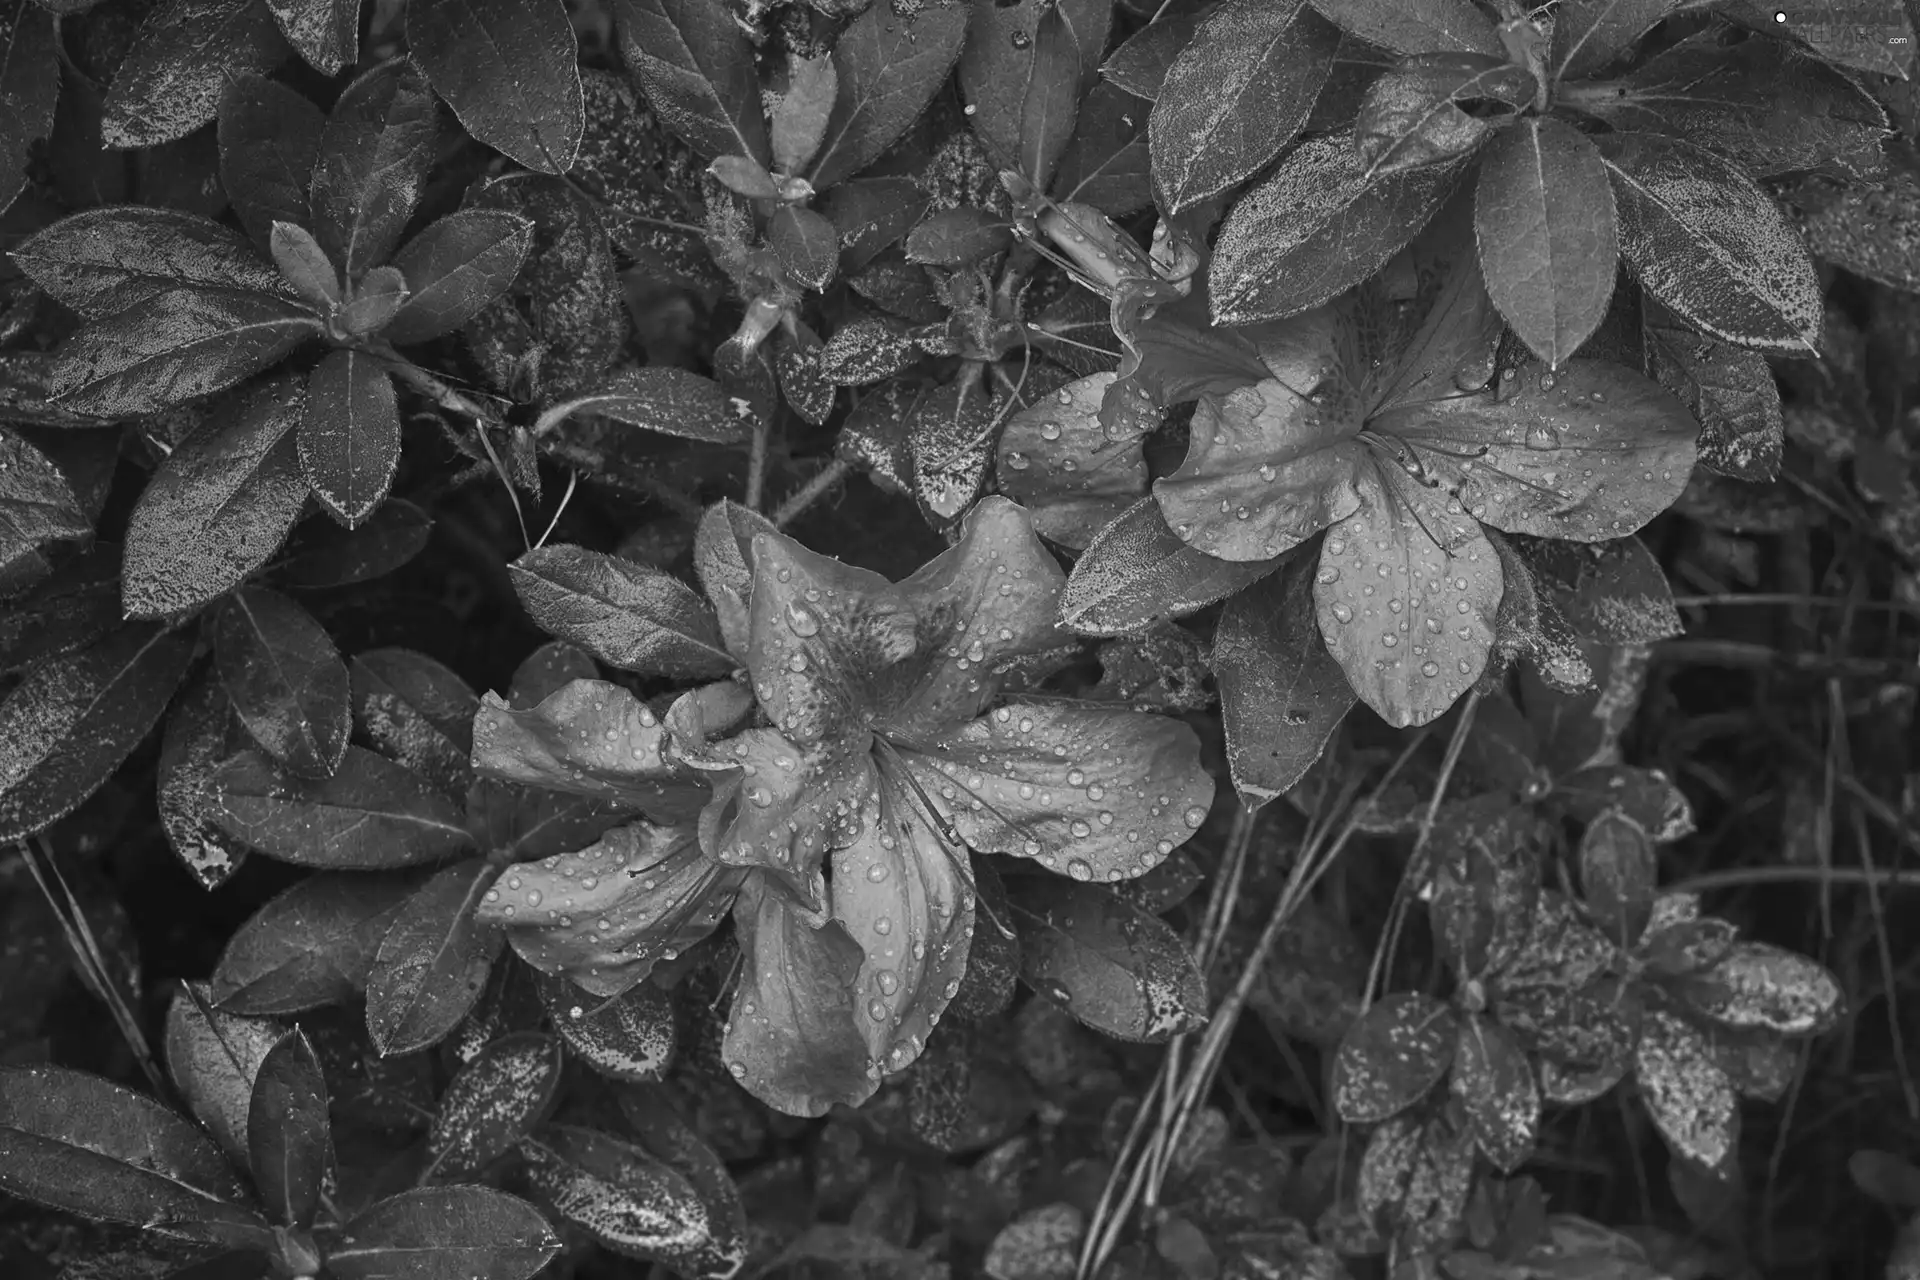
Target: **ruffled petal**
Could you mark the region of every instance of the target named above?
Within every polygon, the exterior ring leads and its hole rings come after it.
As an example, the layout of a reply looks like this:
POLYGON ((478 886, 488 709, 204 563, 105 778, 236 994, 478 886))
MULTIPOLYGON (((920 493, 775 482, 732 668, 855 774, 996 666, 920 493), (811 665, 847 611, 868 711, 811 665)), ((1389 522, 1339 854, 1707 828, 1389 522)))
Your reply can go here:
POLYGON ((487 694, 473 722, 473 768, 489 777, 573 793, 622 800, 661 820, 691 819, 706 801, 708 788, 698 774, 665 757, 667 732, 657 716, 626 689, 603 680, 575 679, 529 710, 514 711, 497 694, 487 694))
POLYGON ((1096 533, 1147 493, 1148 472, 1139 434, 1110 440, 1099 419, 1102 398, 1114 381, 1112 372, 1083 377, 1010 418, 1002 431, 998 454, 999 490, 1028 508, 1035 529, 1046 538, 1072 549, 1084 548, 1096 533))

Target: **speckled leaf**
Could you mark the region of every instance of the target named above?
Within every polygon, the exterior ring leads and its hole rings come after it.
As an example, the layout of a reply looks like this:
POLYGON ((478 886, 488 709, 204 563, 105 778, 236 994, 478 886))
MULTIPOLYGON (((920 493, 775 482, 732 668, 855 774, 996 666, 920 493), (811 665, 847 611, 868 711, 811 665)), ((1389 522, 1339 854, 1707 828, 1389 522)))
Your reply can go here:
POLYGON ((556 1100, 564 1058, 560 1040, 535 1032, 519 1032, 491 1041, 455 1075, 443 1094, 426 1143, 431 1163, 426 1178, 449 1182, 469 1181, 543 1122, 556 1100))
POLYGON ((1457 1017, 1449 1007, 1430 996, 1401 991, 1387 996, 1370 1007, 1347 1031, 1333 1063, 1332 1098, 1339 1115, 1349 1123, 1377 1123, 1394 1116, 1422 1098, 1445 1073, 1456 1055, 1457 1017))
POLYGON ((1649 134, 1614 134, 1600 141, 1617 203, 1621 251, 1645 290, 1706 333, 1741 346, 1796 355, 1818 348, 1824 311, 1819 288, 1804 241, 1770 197, 1729 161, 1689 143, 1649 134))
POLYGON ((981 1268, 988 1280, 1061 1280, 1072 1275, 1087 1225, 1084 1211, 1069 1202, 1057 1202, 1028 1209, 999 1230, 989 1245, 981 1268))
POLYGON ((1498 974, 1501 991, 1509 993, 1525 988, 1548 987, 1571 992, 1585 987, 1615 959, 1616 947, 1584 920, 1568 897, 1552 889, 1544 889, 1535 897, 1531 930, 1522 948, 1509 956, 1498 974))
POLYGON ((1210 605, 1271 574, 1285 561, 1285 557, 1241 562, 1222 560, 1190 546, 1170 530, 1154 496, 1136 502, 1094 537, 1075 566, 1060 597, 1061 623, 1084 635, 1117 636, 1145 626, 1158 619, 1183 616, 1210 605))
POLYGON ((1658 305, 1649 302, 1643 317, 1644 348, 1649 372, 1685 405, 1701 425, 1697 443, 1699 465, 1720 474, 1757 482, 1771 481, 1778 472, 1785 435, 1779 388, 1764 355, 1698 333, 1658 305))
POLYGON ((1601 929, 1620 946, 1629 946, 1639 937, 1646 924, 1657 888, 1657 858, 1645 828, 1621 811, 1600 814, 1587 825, 1579 846, 1580 883, 1585 901, 1601 929))
POLYGON ((1146 490, 1147 469, 1139 440, 1109 441, 1098 419, 1099 407, 1115 376, 1109 372, 1082 378, 1010 417, 1001 431, 998 458, 999 490, 1030 510, 1037 533, 1072 549, 1083 549, 1101 529, 1136 503, 1146 490))
POLYGON ((1504 59, 1484 54, 1435 52, 1407 58, 1372 83, 1354 121, 1354 142, 1369 174, 1378 175, 1455 161, 1476 151, 1492 137, 1501 123, 1524 125, 1511 119, 1533 101, 1538 84, 1531 72, 1504 59))
POLYGON ((1209 1017, 1206 985, 1185 942, 1167 924, 1126 904, 1105 888, 1050 879, 1029 881, 1010 891, 1022 934, 1022 978, 1037 992, 1060 1004, 1085 1024, 1126 1041, 1154 1043, 1204 1027, 1209 1017))
POLYGON ((1837 66, 1906 79, 1912 67, 1915 47, 1914 28, 1902 0, 1868 0, 1837 6, 1826 0, 1730 0, 1716 7, 1752 29, 1786 36, 1806 45, 1815 55, 1837 66))
POLYGON ((238 75, 270 69, 287 56, 288 49, 265 6, 249 0, 166 0, 153 10, 142 26, 126 59, 120 63, 104 101, 101 134, 106 145, 115 148, 149 147, 183 137, 214 119, 227 82, 238 75))
POLYGON ((381 332, 388 341, 403 344, 422 342, 446 334, 463 325, 510 286, 526 259, 532 243, 532 221, 502 210, 464 209, 434 221, 406 243, 392 261, 405 279, 410 295, 381 332))
POLYGON ((1314 7, 1348 33, 1402 55, 1454 50, 1500 55, 1503 51, 1491 21, 1468 0, 1312 0, 1314 7))
POLYGON ((764 164, 769 158, 768 140, 752 46, 721 0, 617 0, 613 8, 622 53, 653 108, 670 127, 705 157, 744 154, 764 164))
POLYGON ((1715 1024, 1705 1028, 1716 1061, 1726 1073, 1739 1096, 1771 1103, 1779 1103, 1801 1074, 1804 1057, 1801 1046, 1791 1039, 1769 1030, 1758 1028, 1737 1029, 1715 1024))
POLYGON ((1540 1124, 1541 1098, 1531 1062, 1523 1049, 1502 1026, 1482 1016, 1459 1018, 1460 1030, 1450 1078, 1451 1091, 1462 1103, 1479 1147, 1499 1169, 1510 1174, 1531 1156, 1540 1124))
POLYGON ((0 8, 0 64, 0 103, 6 103, 5 123, 0 125, 0 211, 4 211, 25 187, 29 147, 34 141, 47 137, 52 127, 61 84, 55 21, 45 8, 22 0, 13 0, 0 8))
POLYGON ((1378 1222, 1384 1212, 1396 1206, 1404 1198, 1409 1177, 1419 1153, 1422 1125, 1414 1116, 1396 1115, 1387 1119, 1372 1131, 1361 1155, 1355 1192, 1358 1212, 1369 1223, 1378 1222))
POLYGON ((311 221, 308 186, 326 117, 309 100, 291 88, 257 75, 238 76, 226 86, 219 109, 218 132, 221 182, 242 225, 262 254, 268 252, 272 224, 278 220, 304 226, 311 221))
POLYGON ((504 941, 498 930, 475 920, 476 907, 499 871, 480 860, 470 860, 448 867, 426 882, 403 906, 381 944, 369 976, 367 988, 367 1025, 375 1047, 383 1057, 413 1052, 437 1043, 452 1031, 477 1000, 504 941))
POLYGON ((262 753, 247 750, 224 763, 212 779, 219 809, 209 816, 228 832, 271 857, 301 865, 340 869, 379 869, 413 865, 449 857, 467 847, 470 841, 455 804, 420 774, 373 752, 350 745, 334 775, 312 783, 284 772, 262 753))
POLYGON ((1709 0, 1563 0, 1557 10, 1553 34, 1552 63, 1560 77, 1585 80, 1627 52, 1637 38, 1665 17, 1706 6, 1709 0))
POLYGON ((128 624, 87 649, 34 666, 0 703, 0 841, 18 841, 40 831, 72 811, 101 787, 156 723, 187 672, 194 651, 191 633, 165 630, 149 624, 128 624))
POLYGON ((565 403, 572 414, 604 417, 620 423, 673 436, 721 444, 745 440, 752 417, 741 410, 741 402, 731 397, 715 381, 675 367, 659 366, 612 371, 594 381, 565 403))
POLYGON ((839 231, 841 246, 841 272, 858 273, 885 249, 900 241, 928 210, 929 198, 912 179, 901 177, 879 177, 840 183, 826 198, 823 210, 839 231))
POLYGON ((944 7, 926 6, 906 15, 896 10, 869 7, 843 30, 832 46, 839 87, 838 96, 807 178, 821 192, 859 173, 886 151, 911 126, 939 90, 962 52, 968 24, 968 8, 958 4, 944 7))
POLYGON ((1512 804, 1509 794, 1495 793, 1444 806, 1436 816, 1428 845, 1434 871, 1429 908, 1437 948, 1459 982, 1477 980, 1504 968, 1528 942, 1535 924, 1542 872, 1538 846, 1544 836, 1540 822, 1527 808, 1512 804))
POLYGON ((328 255, 352 282, 390 255, 418 202, 427 172, 438 154, 439 109, 424 77, 409 59, 396 59, 364 72, 344 89, 329 116, 317 150, 311 185, 312 230, 328 255))
POLYGON ((237 715, 264 751, 303 777, 326 777, 339 766, 347 747, 350 722, 348 673, 324 628, 293 600, 262 588, 249 588, 227 595, 212 612, 207 623, 221 680, 237 715))
POLYGON ((358 60, 359 50, 361 0, 265 0, 285 37, 308 64, 323 75, 333 76, 358 60))
POLYGON ((1920 181, 1898 168, 1873 184, 1840 183, 1815 176, 1805 179, 1786 190, 1785 197, 1813 252, 1822 259, 1873 280, 1910 292, 1920 291, 1920 181))
POLYGON ((212 1009, 209 989, 206 983, 190 983, 175 993, 166 1017, 165 1058, 169 1075, 182 1098, 231 1159, 244 1168, 248 1157, 248 1120, 255 1076, 263 1060, 288 1028, 270 1019, 241 1016, 212 1009))
MULTIPOLYGON (((1582 639, 1609 645, 1641 645, 1672 638, 1684 630, 1665 575, 1656 558, 1637 537, 1623 537, 1581 544, 1552 538, 1516 539, 1515 544, 1535 575, 1536 582, 1553 594, 1567 622, 1582 639)), ((1657 833, 1660 823, 1647 823, 1649 831, 1657 833)))
POLYGON ((721 1280, 734 1274, 745 1260, 732 1236, 717 1223, 704 1200, 688 1179, 638 1146, 596 1131, 567 1124, 546 1127, 523 1146, 534 1191, 564 1220, 582 1227, 601 1245, 625 1257, 658 1262, 693 1280, 721 1280))
POLYGON ((254 1076, 247 1117, 248 1165, 263 1201, 278 1222, 303 1230, 311 1227, 326 1186, 334 1176, 334 1156, 325 1083, 317 1056, 304 1034, 296 1029, 285 1034, 267 1053, 254 1076))
POLYGON ((0 565, 34 554, 42 544, 84 538, 92 533, 92 523, 80 506, 65 475, 54 461, 23 437, 0 426, 0 565))
POLYGON ((464 797, 471 781, 472 725, 481 701, 457 674, 433 659, 410 650, 387 647, 355 655, 349 665, 354 724, 379 751, 425 776, 455 797, 464 797))
POLYGON ((1711 1047, 1703 1034, 1672 1014, 1652 1009, 1644 1019, 1634 1061, 1635 1078, 1657 1129, 1677 1156, 1710 1170, 1724 1167, 1737 1151, 1738 1113, 1731 1081, 1713 1059, 1711 1047))
POLYGON ((387 372, 375 359, 359 351, 340 349, 328 354, 309 378, 308 393, 297 436, 301 465, 316 498, 342 524, 352 529, 366 520, 386 497, 398 464, 401 436, 396 396, 387 372))
POLYGON ((556 1030, 571 1051, 594 1070, 613 1079, 628 1082, 660 1081, 676 1054, 679 1039, 670 996, 660 988, 647 982, 637 983, 622 994, 605 998, 593 995, 564 976, 540 974, 536 980, 537 989, 556 1030))
POLYGON ((525 711, 510 709, 498 695, 486 694, 473 723, 474 768, 483 775, 575 793, 625 801, 657 817, 693 816, 708 799, 707 783, 664 755, 668 732, 658 716, 624 688, 601 680, 575 680, 525 711))
POLYGON ((575 33, 564 10, 535 0, 414 0, 406 9, 406 33, 410 54, 471 136, 528 168, 557 175, 573 168, 584 130, 584 109, 575 33))
POLYGON ((218 887, 234 873, 247 856, 247 846, 224 831, 214 820, 219 798, 213 782, 217 769, 232 755, 250 745, 250 739, 235 718, 216 673, 207 665, 179 695, 162 737, 155 801, 168 842, 185 867, 208 890, 218 887))
POLYGON ((1813 1036, 1831 1029, 1845 1013, 1846 1001, 1837 980, 1823 965, 1797 953, 1763 943, 1737 943, 1712 968, 1688 978, 1672 987, 1678 998, 1698 1014, 1733 1028, 1762 1028, 1788 1036, 1813 1036))
POLYGON ((248 1015, 284 1015, 351 1001, 364 987, 382 939, 416 886, 404 879, 321 872, 298 883, 267 902, 230 937, 209 981, 209 999, 225 1012, 248 1015))
POLYGON ((1471 1127, 1456 1124, 1445 1110, 1430 1115, 1420 1129, 1417 1146, 1407 1172, 1402 1194, 1386 1210, 1382 1226, 1388 1235, 1397 1237, 1402 1247, 1423 1255, 1461 1237, 1462 1224, 1474 1183, 1474 1135, 1471 1127))
POLYGON ((509 565, 515 588, 533 620, 549 633, 573 642, 614 667, 649 674, 693 679, 727 674, 736 665, 719 634, 713 610, 699 596, 672 576, 646 565, 574 546, 557 544, 531 550, 509 565))
POLYGON ((839 248, 836 229, 825 217, 809 209, 789 204, 780 207, 769 221, 767 233, 770 246, 791 279, 812 290, 824 290, 837 272, 839 248))
POLYGON ((90 319, 99 319, 117 314, 174 289, 189 288, 206 293, 250 293, 290 299, 290 289, 271 264, 236 233, 210 219, 171 209, 111 205, 66 217, 23 242, 10 256, 49 295, 90 319))
POLYGON ((480 1185, 413 1189, 380 1201, 345 1223, 326 1259, 327 1275, 341 1280, 528 1280, 560 1251, 560 1242, 536 1208, 513 1196, 480 1185))

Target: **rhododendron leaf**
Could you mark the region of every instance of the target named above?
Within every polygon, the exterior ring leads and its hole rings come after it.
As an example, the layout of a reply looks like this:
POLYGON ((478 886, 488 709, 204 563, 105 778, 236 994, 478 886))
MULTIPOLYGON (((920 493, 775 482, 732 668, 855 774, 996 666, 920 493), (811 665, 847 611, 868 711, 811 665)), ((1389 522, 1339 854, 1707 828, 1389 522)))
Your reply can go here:
POLYGON ((1785 949, 1762 943, 1737 943, 1712 968, 1681 981, 1673 987, 1679 999, 1700 1015, 1729 1027, 1765 1029, 1785 1036, 1812 1036, 1830 1029, 1845 1011, 1845 998, 1837 981, 1826 968, 1810 958, 1785 949))
POLYGON ((1147 491, 1147 468, 1138 437, 1109 441, 1099 417, 1102 402, 1116 375, 1108 371, 1078 380, 1009 419, 1002 431, 997 459, 1000 491, 1026 505, 1037 533, 1073 550, 1084 548, 1096 532, 1123 513, 1147 491))
POLYGON ((1354 124, 1354 143, 1369 172, 1378 175, 1450 161, 1476 150, 1493 135, 1502 118, 1509 119, 1533 100, 1538 82, 1528 70, 1491 54, 1434 52, 1413 55, 1380 77, 1370 88, 1354 124), (1497 108, 1486 112, 1469 112, 1463 104, 1473 103, 1497 108))
POLYGON ((1333 1101, 1340 1117, 1350 1123, 1377 1123, 1388 1119, 1418 1101, 1444 1075, 1455 1056, 1458 1019, 1453 1009, 1431 996, 1403 991, 1387 996, 1372 1006, 1349 1030, 1341 1042, 1333 1067, 1333 1101))
POLYGON ((1157 1042, 1204 1027, 1208 1016, 1207 986, 1187 944, 1170 926, 1126 903, 1107 888, 1041 879, 1028 882, 1014 900, 1022 931, 1022 976, 1031 987, 1065 1007, 1078 1019, 1110 1035, 1135 1042, 1157 1042))
POLYGON ((1539 1127, 1541 1100, 1533 1068, 1524 1050, 1506 1030, 1486 1017, 1463 1017, 1452 1067, 1451 1089, 1463 1104, 1480 1148, 1502 1171, 1513 1172, 1531 1155, 1539 1127))
POLYGON ((783 1113, 805 1116, 824 1115, 836 1102, 857 1106, 875 1093, 879 1081, 858 1021, 853 985, 865 956, 838 922, 812 920, 756 876, 744 884, 735 907, 735 924, 744 960, 721 1052, 730 1072, 758 1099, 783 1113))
POLYGON ((931 799, 943 808, 972 850, 1023 856, 1083 880, 1118 881, 1149 871, 1202 826, 1213 801, 1214 783, 1200 762, 1198 737, 1189 726, 1173 718, 1056 703, 1006 706, 937 737, 923 738, 898 754, 931 799))
POLYGON ((874 784, 873 764, 864 738, 858 735, 806 752, 771 729, 749 729, 715 748, 716 758, 736 764, 739 773, 713 780, 713 798, 700 817, 703 839, 711 854, 726 865, 763 868, 795 877, 797 885, 811 876, 829 850, 845 844, 855 830, 855 817, 874 784))
POLYGON ((1076 565, 1060 598, 1061 621, 1080 633, 1112 637, 1152 625, 1157 619, 1187 615, 1220 600, 1272 573, 1284 563, 1284 557, 1247 563, 1228 562, 1206 554, 1181 541, 1166 524, 1155 497, 1142 498, 1095 536, 1076 565))
POLYGON ((624 801, 657 818, 691 817, 707 799, 707 789, 692 772, 664 757, 667 732, 657 716, 626 689, 602 680, 574 680, 529 710, 513 711, 497 694, 487 694, 473 722, 474 769, 492 778, 624 801))
POLYGON ((1438 950, 1462 982, 1502 969, 1528 941, 1534 927, 1542 874, 1535 843, 1542 824, 1530 809, 1512 804, 1506 795, 1495 793, 1443 807, 1433 827, 1429 847, 1434 871, 1429 909, 1438 950))
POLYGON ((1736 1154, 1739 1116, 1733 1086, 1725 1071, 1715 1062, 1709 1042, 1701 1032, 1674 1015, 1661 1011, 1650 1011, 1644 1024, 1635 1055, 1635 1078, 1654 1123, 1674 1154, 1709 1170, 1723 1168, 1736 1154))
POLYGON ((536 980, 537 990, 557 1032, 574 1054, 600 1074, 626 1082, 652 1082, 660 1080, 674 1058, 679 1039, 670 994, 650 982, 639 982, 617 997, 597 998, 567 978, 542 974, 536 980))
POLYGON ((776 531, 767 518, 725 498, 708 509, 696 530, 693 554, 694 569, 718 617, 719 628, 729 651, 738 657, 748 651, 750 618, 747 602, 751 594, 753 573, 747 557, 753 533, 776 531))
POLYGON ((719 865, 700 850, 692 829, 637 822, 616 828, 583 849, 512 867, 483 895, 475 917, 480 924, 504 928, 517 954, 540 973, 564 976, 600 998, 619 994, 646 977, 658 960, 671 958, 709 934, 723 916, 744 873, 719 865))

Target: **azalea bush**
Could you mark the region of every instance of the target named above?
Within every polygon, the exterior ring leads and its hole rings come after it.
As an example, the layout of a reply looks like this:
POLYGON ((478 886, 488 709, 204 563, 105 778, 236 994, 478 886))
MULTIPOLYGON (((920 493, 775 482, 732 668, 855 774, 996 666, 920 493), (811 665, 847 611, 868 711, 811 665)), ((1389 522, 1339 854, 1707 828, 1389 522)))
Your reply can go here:
POLYGON ((0 13, 0 1248, 7 1275, 318 1280, 970 1275, 1002 1280, 1910 1274, 1920 1256, 1908 937, 1920 512, 1913 418, 1920 284, 1915 25, 1902 0, 465 0, 10 0, 0 13))

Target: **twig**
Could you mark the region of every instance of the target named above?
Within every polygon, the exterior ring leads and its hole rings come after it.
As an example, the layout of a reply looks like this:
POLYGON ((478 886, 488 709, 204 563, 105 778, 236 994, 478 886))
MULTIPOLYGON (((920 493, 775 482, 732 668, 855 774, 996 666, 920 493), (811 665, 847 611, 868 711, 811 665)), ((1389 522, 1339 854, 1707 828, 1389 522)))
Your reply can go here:
POLYGON ((803 514, 818 500, 849 476, 852 470, 851 464, 843 459, 835 458, 819 471, 804 485, 781 504, 771 517, 776 527, 784 527, 803 514))
POLYGON ((1879 869, 1782 865, 1734 868, 1702 873, 1667 885, 1663 891, 1677 893, 1701 893, 1769 884, 1823 882, 1838 885, 1920 887, 1920 870, 1879 869))
POLYGON ((756 413, 750 439, 750 448, 744 500, 746 506, 756 512, 760 512, 763 501, 768 460, 768 451, 771 422, 765 417, 756 413))

